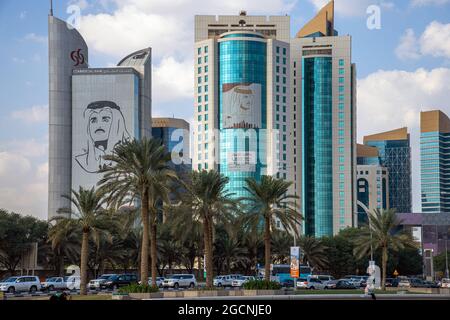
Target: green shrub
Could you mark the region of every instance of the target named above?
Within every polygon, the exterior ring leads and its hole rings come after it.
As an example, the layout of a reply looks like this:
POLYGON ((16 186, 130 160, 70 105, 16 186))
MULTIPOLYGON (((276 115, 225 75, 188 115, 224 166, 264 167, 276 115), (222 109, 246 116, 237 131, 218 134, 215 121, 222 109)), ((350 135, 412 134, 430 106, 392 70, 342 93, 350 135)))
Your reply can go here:
POLYGON ((132 284, 127 286, 126 286, 119 289, 119 292, 122 293, 155 293, 159 291, 159 289, 160 288, 147 285, 132 284))
POLYGON ((243 288, 246 290, 279 290, 282 288, 281 284, 275 281, 257 280, 251 280, 247 282, 245 282, 243 288))

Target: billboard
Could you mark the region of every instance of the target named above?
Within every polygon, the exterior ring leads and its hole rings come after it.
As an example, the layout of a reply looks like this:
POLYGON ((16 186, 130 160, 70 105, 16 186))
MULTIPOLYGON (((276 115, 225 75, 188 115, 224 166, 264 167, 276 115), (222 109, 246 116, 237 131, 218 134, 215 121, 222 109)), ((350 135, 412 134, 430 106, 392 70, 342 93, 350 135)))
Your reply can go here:
POLYGON ((293 278, 299 278, 300 276, 300 268, 299 261, 300 255, 299 257, 300 249, 299 247, 291 247, 290 250, 290 276, 293 278))
POLYGON ((233 128, 248 129, 256 129, 261 128, 262 122, 261 113, 261 85, 254 83, 232 83, 222 85, 222 128, 227 129, 233 128))
POLYGON ((105 155, 111 154, 115 146, 128 140, 138 137, 139 115, 139 86, 139 82, 135 73, 123 74, 93 74, 85 73, 73 75, 73 91, 72 98, 73 102, 72 117, 72 189, 78 190, 80 185, 87 189, 95 186, 101 177, 99 170, 110 164, 104 159, 105 155))

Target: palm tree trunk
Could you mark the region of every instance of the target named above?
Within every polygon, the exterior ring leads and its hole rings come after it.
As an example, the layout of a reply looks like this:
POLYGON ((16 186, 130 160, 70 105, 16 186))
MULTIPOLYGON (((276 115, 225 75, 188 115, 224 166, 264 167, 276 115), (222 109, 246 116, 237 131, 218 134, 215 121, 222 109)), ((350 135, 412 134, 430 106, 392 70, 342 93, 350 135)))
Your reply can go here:
POLYGON ((156 240, 157 242, 157 237, 156 214, 155 210, 151 210, 151 227, 150 225, 151 238, 150 245, 151 245, 150 249, 151 259, 151 268, 152 286, 155 287, 157 286, 156 282, 157 274, 157 245, 156 240))
POLYGON ((80 282, 80 295, 86 295, 87 293, 87 275, 88 263, 89 241, 89 231, 83 231, 82 237, 81 252, 81 256, 80 277, 81 275, 80 282))
POLYGON ((59 254, 57 259, 58 261, 58 273, 60 277, 63 277, 64 275, 64 256, 63 254, 59 254))
POLYGON ((382 290, 385 291, 385 285, 386 277, 387 269, 386 271, 387 265, 388 256, 387 247, 383 247, 382 252, 382 290))
POLYGON ((148 189, 144 189, 142 193, 141 214, 142 221, 143 225, 142 242, 141 249, 141 256, 140 271, 142 285, 143 284, 147 283, 148 279, 148 267, 149 245, 149 221, 148 198, 148 189))
POLYGON ((265 247, 265 279, 266 281, 270 281, 270 274, 271 254, 271 242, 270 223, 270 219, 269 217, 265 217, 265 231, 264 235, 265 247))
POLYGON ((206 273, 206 286, 207 288, 211 288, 213 284, 212 273, 213 268, 212 267, 213 260, 212 257, 212 250, 211 239, 212 241, 211 232, 211 223, 209 219, 205 219, 204 224, 204 237, 205 251, 205 255, 206 273))

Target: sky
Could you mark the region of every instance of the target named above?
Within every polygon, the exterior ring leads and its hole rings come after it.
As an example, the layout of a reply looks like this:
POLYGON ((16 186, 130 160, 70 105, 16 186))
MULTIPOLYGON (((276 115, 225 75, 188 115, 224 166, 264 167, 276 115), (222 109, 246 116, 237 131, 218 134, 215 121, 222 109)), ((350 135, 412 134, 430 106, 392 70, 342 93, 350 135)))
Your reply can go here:
MULTIPOLYGON (((341 35, 350 34, 352 38, 353 58, 358 71, 357 116, 358 142, 366 135, 407 126, 411 135, 413 162, 413 211, 420 212, 420 186, 419 131, 420 111, 439 109, 450 115, 450 0, 336 0, 335 27, 341 35)), ((72 0, 54 0, 54 15, 75 24, 89 45, 89 61, 91 67, 107 67, 116 65, 121 58, 136 50, 150 46, 153 50, 153 116, 174 116, 193 122, 194 70, 194 15, 199 14, 235 14, 244 9, 250 15, 291 15, 291 32, 293 36, 328 0, 72 0), (79 12, 79 19, 72 18, 79 12)), ((48 42, 47 18, 49 11, 49 0, 0 0, 0 165, 0 208, 47 219, 48 140, 48 42)))

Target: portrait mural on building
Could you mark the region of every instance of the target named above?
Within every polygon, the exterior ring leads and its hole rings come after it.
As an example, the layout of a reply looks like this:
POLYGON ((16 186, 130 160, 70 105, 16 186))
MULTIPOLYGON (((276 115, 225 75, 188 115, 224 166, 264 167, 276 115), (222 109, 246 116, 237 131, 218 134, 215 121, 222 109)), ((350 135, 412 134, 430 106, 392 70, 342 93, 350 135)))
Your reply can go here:
POLYGON ((224 84, 222 89, 223 91, 222 115, 223 127, 225 129, 229 128, 252 129, 261 128, 261 85, 253 83, 234 83, 230 84, 224 84))
POLYGON ((89 173, 96 173, 106 165, 108 165, 104 159, 105 155, 111 154, 115 146, 130 139, 130 135, 127 129, 124 116, 119 105, 111 101, 96 101, 87 105, 83 113, 83 122, 85 126, 85 142, 78 154, 75 154, 75 160, 83 170, 89 173))

